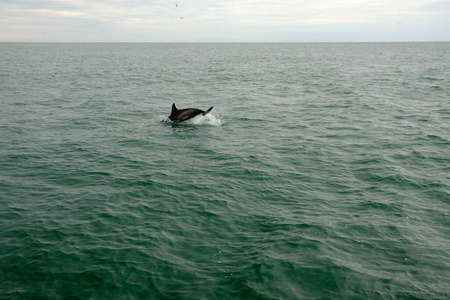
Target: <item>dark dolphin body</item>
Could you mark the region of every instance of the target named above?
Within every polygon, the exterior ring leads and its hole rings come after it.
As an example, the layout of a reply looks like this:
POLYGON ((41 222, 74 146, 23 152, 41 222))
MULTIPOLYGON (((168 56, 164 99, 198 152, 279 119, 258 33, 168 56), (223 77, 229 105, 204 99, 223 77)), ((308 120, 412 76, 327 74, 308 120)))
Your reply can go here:
POLYGON ((185 121, 194 117, 200 114, 205 115, 209 113, 213 108, 214 107, 212 107, 205 111, 199 109, 193 108, 180 109, 180 110, 176 108, 175 104, 174 102, 172 106, 172 110, 171 114, 168 118, 174 122, 179 123, 185 121))

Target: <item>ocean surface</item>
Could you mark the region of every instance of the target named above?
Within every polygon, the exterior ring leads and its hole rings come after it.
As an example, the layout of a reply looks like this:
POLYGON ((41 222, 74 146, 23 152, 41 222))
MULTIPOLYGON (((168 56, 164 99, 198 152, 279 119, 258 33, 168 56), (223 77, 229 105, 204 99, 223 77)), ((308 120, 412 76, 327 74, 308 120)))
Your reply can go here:
POLYGON ((0 299, 450 299, 450 43, 137 44, 0 43, 0 299), (167 120, 173 102, 180 108, 214 108, 211 113, 176 125, 167 120))

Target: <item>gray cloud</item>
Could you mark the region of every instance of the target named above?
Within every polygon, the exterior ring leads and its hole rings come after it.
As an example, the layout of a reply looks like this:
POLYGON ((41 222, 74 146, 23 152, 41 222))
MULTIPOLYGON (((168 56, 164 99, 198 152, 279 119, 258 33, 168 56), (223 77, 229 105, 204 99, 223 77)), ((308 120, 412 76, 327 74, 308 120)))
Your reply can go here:
MULTIPOLYGON (((441 27, 442 40, 448 40, 450 35, 447 31, 450 15, 450 8, 448 2, 428 0, 398 1, 382 0, 375 1, 357 0, 332 1, 328 0, 315 0, 311 1, 287 0, 280 2, 261 0, 226 0, 222 1, 188 0, 111 1, 61 0, 33 2, 35 1, 0 1, 0 41, 182 41, 277 41, 281 34, 285 41, 303 41, 297 33, 301 32, 303 37, 307 37, 307 31, 317 32, 318 28, 325 32, 340 30, 339 35, 343 41, 353 41, 352 31, 358 31, 366 27, 371 29, 371 33, 377 27, 387 35, 385 40, 391 40, 396 37, 385 31, 388 26, 401 23, 415 26, 433 24, 431 29, 436 37, 436 30, 441 27), (291 38, 285 32, 293 32, 291 38), (345 39, 345 31, 350 35, 345 39)), ((418 36, 415 40, 427 40, 426 36, 418 36)))

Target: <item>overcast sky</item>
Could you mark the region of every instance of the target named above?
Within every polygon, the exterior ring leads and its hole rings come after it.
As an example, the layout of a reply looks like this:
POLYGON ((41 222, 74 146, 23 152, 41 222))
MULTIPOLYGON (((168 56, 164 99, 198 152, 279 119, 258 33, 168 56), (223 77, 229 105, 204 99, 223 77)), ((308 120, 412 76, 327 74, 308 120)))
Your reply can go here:
POLYGON ((450 41, 450 0, 286 0, 282 1, 270 0, 176 0, 44 0, 40 1, 26 0, 0 0, 0 41, 63 42, 340 42, 413 41, 450 41))

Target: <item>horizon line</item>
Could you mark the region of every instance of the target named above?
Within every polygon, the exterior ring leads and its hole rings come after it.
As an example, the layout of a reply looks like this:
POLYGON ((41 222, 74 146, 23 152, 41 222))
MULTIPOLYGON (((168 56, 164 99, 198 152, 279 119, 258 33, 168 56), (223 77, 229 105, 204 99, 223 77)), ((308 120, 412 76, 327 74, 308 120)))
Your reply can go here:
POLYGON ((99 44, 103 43, 106 44, 110 43, 123 44, 143 44, 147 43, 162 44, 230 44, 232 43, 237 44, 241 44, 274 43, 272 44, 291 43, 333 43, 443 43, 450 42, 450 40, 446 40, 424 41, 419 40, 415 41, 411 40, 412 41, 247 41, 249 42, 241 41, 0 41, 0 43, 56 43, 61 43, 95 44, 95 43, 99 44))

